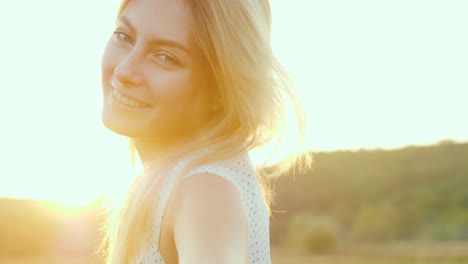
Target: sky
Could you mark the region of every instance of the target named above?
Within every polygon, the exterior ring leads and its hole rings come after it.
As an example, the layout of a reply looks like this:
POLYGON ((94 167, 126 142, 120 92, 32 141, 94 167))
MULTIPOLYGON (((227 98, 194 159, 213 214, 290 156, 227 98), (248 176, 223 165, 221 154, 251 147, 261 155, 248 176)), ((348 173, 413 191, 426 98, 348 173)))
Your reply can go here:
MULTIPOLYGON (((278 58, 293 76, 307 116, 308 128, 305 148, 315 151, 349 150, 382 148, 391 149, 412 145, 425 145, 448 139, 463 142, 468 141, 468 66, 467 1, 396 0, 392 1, 360 0, 351 1, 271 0, 273 16, 272 46, 278 58)), ((101 95, 100 62, 104 47, 112 32, 118 1, 66 1, 56 0, 30 1, 8 1, 1 4, 0 28, 2 34, 0 50, 3 100, 0 106, 1 129, 0 134, 0 196, 22 197, 57 200, 80 204, 91 201, 104 189, 113 187, 136 171, 128 165, 127 140, 105 129, 101 123, 101 95)))

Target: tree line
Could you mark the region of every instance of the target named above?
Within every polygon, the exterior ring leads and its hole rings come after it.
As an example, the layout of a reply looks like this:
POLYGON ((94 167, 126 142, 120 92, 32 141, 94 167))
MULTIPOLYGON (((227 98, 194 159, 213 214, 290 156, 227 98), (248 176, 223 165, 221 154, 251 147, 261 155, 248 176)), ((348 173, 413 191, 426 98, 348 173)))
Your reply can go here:
POLYGON ((298 243, 323 244, 330 240, 339 240, 339 242, 382 242, 398 240, 468 240, 468 143, 457 143, 450 141, 443 141, 433 146, 410 146, 395 150, 374 150, 344 151, 313 153, 314 160, 312 169, 299 175, 284 175, 272 181, 276 195, 270 232, 272 244, 289 243, 288 240, 300 239, 298 243))

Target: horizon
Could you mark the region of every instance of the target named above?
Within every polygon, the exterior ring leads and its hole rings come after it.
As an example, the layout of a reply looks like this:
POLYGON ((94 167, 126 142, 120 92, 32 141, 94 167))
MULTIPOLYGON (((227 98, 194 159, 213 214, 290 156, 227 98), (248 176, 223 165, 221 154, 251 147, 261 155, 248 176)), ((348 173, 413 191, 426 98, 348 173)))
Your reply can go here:
MULTIPOLYGON (((468 144, 468 141, 458 141, 450 139, 446 139, 430 144, 412 144, 400 147, 393 148, 389 149, 385 148, 371 148, 349 149, 344 149, 325 151, 312 151, 313 154, 331 154, 341 152, 350 152, 354 153, 362 151, 372 152, 373 151, 384 151, 386 152, 397 151, 409 148, 419 147, 421 148, 434 147, 438 146, 442 144, 452 144, 461 145, 468 144)), ((0 194, 0 200, 5 199, 25 201, 35 201, 47 203, 50 202, 67 209, 69 211, 79 211, 90 206, 97 201, 103 197, 101 196, 95 197, 95 198, 83 203, 75 203, 68 201, 68 202, 61 199, 39 198, 20 196, 7 196, 0 194)))

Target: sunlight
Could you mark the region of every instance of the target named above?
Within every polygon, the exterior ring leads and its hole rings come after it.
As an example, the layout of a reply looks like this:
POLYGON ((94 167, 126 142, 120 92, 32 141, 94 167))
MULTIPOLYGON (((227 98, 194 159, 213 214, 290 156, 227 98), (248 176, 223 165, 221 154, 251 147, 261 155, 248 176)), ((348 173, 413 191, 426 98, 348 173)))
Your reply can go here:
POLYGON ((46 209, 52 210, 54 212, 61 215, 72 215, 81 213, 87 210, 88 210, 89 206, 95 201, 91 201, 83 203, 83 201, 76 202, 74 201, 68 201, 65 199, 60 199, 60 201, 48 201, 44 202, 43 209, 46 207, 46 209))
POLYGON ((252 162, 254 166, 258 166, 262 164, 268 165, 272 165, 281 161, 285 159, 291 155, 299 151, 299 152, 308 151, 307 144, 300 146, 299 137, 299 130, 296 113, 295 113, 293 105, 288 101, 285 107, 286 111, 285 113, 286 115, 286 126, 282 128, 284 131, 283 137, 280 143, 276 146, 278 140, 276 139, 264 146, 258 149, 253 150, 249 152, 252 162))
MULTIPOLYGON (((425 263, 460 263, 468 259, 468 173, 467 169, 468 143, 468 37, 466 33, 468 0, 445 1, 405 0, 383 1, 351 1, 269 0, 272 12, 271 45, 275 56, 291 75, 305 114, 306 132, 303 145, 299 146, 297 119, 292 105, 286 105, 286 124, 281 144, 274 141, 261 148, 249 152, 253 167, 275 165, 297 152, 313 152, 312 170, 297 174, 299 165, 268 184, 272 192, 270 238, 273 263, 425 263), (301 245, 310 245, 310 252, 298 254, 301 245), (322 248, 326 243, 330 247, 327 253, 322 248)), ((3 37, 0 59, 2 86, 0 154, 0 263, 97 263, 79 258, 94 254, 95 245, 112 216, 128 216, 122 210, 128 189, 143 170, 138 160, 132 167, 127 138, 110 131, 102 123, 103 92, 101 70, 104 50, 115 29, 116 14, 121 0, 102 1, 88 0, 74 1, 50 0, 46 1, 3 1, 1 19, 3 37), (53 254, 55 259, 46 259, 47 254, 53 254)), ((125 223, 121 221, 110 234, 119 236, 125 223)), ((146 27, 151 19, 135 24, 135 28, 146 27)), ((134 29, 128 37, 146 35, 134 29)), ((154 51, 148 47, 140 46, 142 54, 154 51)), ((186 73, 207 71, 195 67, 186 73)), ((161 84, 171 79, 153 78, 161 84)), ((224 27, 222 33, 230 36, 229 27, 224 27)), ((249 64, 241 64, 254 75, 249 64)), ((110 56, 117 62, 124 57, 110 56)), ((249 37, 260 31, 249 31, 249 37)))
MULTIPOLYGON (((410 144, 428 144, 443 139, 468 140, 466 73, 467 49, 468 41, 462 25, 466 24, 466 17, 460 9, 451 10, 449 5, 414 1, 404 9, 399 8, 404 2, 386 3, 340 2, 338 10, 329 2, 271 0, 273 17, 272 46, 277 57, 292 74, 305 110, 308 129, 304 148, 313 151, 367 148, 395 148, 410 144), (419 6, 424 6, 427 12, 417 13, 419 6), (400 19, 394 20, 396 14, 400 19)), ((131 168, 126 141, 109 131, 101 123, 101 85, 100 66, 103 49, 112 32, 119 1, 91 1, 67 2, 51 0, 57 12, 45 8, 40 2, 29 2, 26 10, 22 2, 10 1, 8 5, 9 12, 0 18, 5 25, 15 20, 15 26, 5 28, 4 35, 15 36, 15 41, 6 41, 1 52, 4 86, 8 88, 4 98, 20 98, 24 107, 19 108, 14 100, 6 100, 0 107, 5 128, 0 140, 3 161, 0 170, 0 195, 5 196, 63 201, 73 206, 86 206, 106 192, 118 197, 119 190, 138 173, 138 169, 131 168), (18 13, 24 14, 25 20, 15 19, 18 13)), ((279 161, 290 153, 297 142, 295 127, 289 125, 284 140, 271 162, 279 161)), ((261 150, 251 152, 253 164, 262 164, 273 147, 273 143, 261 150)), ((287 118, 293 118, 291 110, 287 118)))

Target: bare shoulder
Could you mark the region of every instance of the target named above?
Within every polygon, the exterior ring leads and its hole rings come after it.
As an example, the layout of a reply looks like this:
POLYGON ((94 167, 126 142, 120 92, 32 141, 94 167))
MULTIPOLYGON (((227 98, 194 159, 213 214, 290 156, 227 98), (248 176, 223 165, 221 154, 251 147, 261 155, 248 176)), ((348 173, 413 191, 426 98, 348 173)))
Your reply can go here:
POLYGON ((179 257, 179 263, 183 264, 188 263, 247 263, 248 249, 248 217, 240 191, 233 183, 219 175, 208 173, 199 173, 184 179, 177 187, 174 193, 174 219, 173 230, 174 238, 179 257))
POLYGON ((183 180, 179 185, 177 189, 180 198, 189 198, 188 200, 196 199, 199 201, 208 202, 214 206, 218 205, 218 202, 227 202, 230 204, 220 204, 224 207, 233 203, 242 203, 242 198, 241 193, 235 185, 224 177, 214 174, 205 172, 193 175, 183 180), (214 200, 210 198, 219 198, 214 200))

